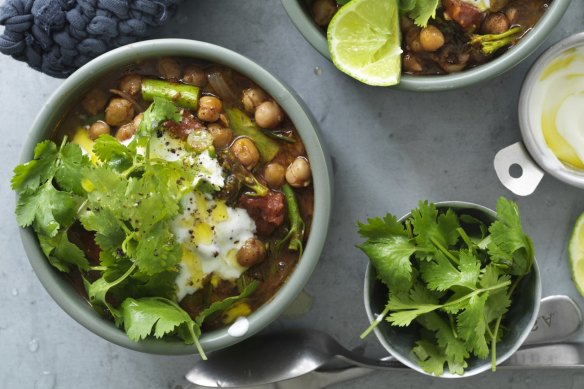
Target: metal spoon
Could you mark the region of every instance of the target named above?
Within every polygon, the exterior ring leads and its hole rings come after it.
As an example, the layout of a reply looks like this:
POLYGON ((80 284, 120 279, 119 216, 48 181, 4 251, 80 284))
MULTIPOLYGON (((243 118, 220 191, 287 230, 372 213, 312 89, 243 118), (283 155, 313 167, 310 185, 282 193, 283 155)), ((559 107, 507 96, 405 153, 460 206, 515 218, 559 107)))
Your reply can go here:
MULTIPOLYGON (((345 366, 335 371, 339 373, 360 366, 370 369, 357 369, 361 374, 372 369, 395 370, 403 371, 408 368, 391 357, 382 360, 372 359, 358 355, 346 349, 326 333, 314 330, 291 330, 285 332, 256 336, 228 349, 212 353, 208 361, 198 362, 185 377, 194 384, 209 387, 241 387, 268 384, 303 376, 316 370, 321 371, 334 359, 345 361, 345 366)), ((542 299, 537 323, 524 345, 557 342, 571 335, 579 329, 582 321, 582 315, 577 305, 568 296, 553 296, 542 299)), ((516 364, 508 367, 529 366, 529 358, 515 359, 516 364)), ((353 379, 354 375, 346 375, 353 379)))

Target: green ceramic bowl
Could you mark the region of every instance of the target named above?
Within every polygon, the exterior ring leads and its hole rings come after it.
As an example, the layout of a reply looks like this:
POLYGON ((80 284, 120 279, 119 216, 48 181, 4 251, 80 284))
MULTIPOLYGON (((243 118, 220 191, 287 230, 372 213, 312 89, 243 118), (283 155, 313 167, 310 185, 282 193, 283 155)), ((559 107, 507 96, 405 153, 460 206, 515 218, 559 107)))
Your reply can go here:
MULTIPOLYGON (((501 363, 510 357, 523 343, 533 328, 538 314, 541 296, 541 283, 539 269, 536 261, 534 261, 530 274, 524 277, 516 289, 511 306, 502 323, 507 328, 504 336, 497 344, 497 364, 501 363)), ((405 328, 395 327, 383 320, 374 330, 376 336, 388 352, 401 362, 411 368, 423 374, 427 374, 418 364, 411 351, 418 337, 418 328, 414 325, 405 328)), ((364 287, 364 297, 365 307, 369 321, 373 322, 384 309, 387 303, 388 290, 386 286, 378 280, 375 269, 370 263, 366 271, 364 287)), ((454 201, 437 203, 438 209, 453 208, 457 213, 462 211, 486 223, 490 223, 496 219, 496 213, 492 210, 476 204, 465 202, 454 201)), ((447 378, 469 377, 491 369, 491 358, 485 360, 471 358, 463 376, 452 374, 446 369, 441 377, 447 378)), ((400 223, 410 217, 411 212, 400 219, 400 223)))
MULTIPOLYGON (((201 42, 177 39, 161 39, 132 44, 109 52, 88 63, 73 74, 57 89, 42 108, 33 125, 21 155, 20 163, 32 160, 35 144, 49 137, 59 121, 73 104, 103 76, 110 72, 141 59, 166 56, 192 57, 226 65, 253 80, 276 100, 287 113, 303 139, 312 168, 315 200, 312 227, 304 252, 292 275, 271 300, 248 317, 250 327, 243 336, 231 336, 226 328, 202 334, 201 343, 205 351, 212 351, 230 346, 256 333, 276 319, 295 298, 307 282, 321 255, 328 229, 332 200, 332 189, 330 165, 315 123, 308 110, 295 94, 277 78, 252 61, 241 55, 221 47, 201 42)), ((160 354, 196 354, 194 346, 185 345, 178 341, 147 340, 135 343, 129 340, 124 331, 117 328, 111 322, 100 317, 72 287, 58 271, 51 266, 43 254, 35 234, 31 228, 21 229, 21 238, 29 260, 40 281, 59 306, 73 318, 92 332, 113 343, 138 351, 160 354)))
MULTIPOLYGON (((500 75, 517 65, 540 46, 559 22, 568 7, 570 0, 554 0, 542 18, 528 35, 521 40, 517 45, 496 59, 487 63, 472 69, 448 75, 432 76, 402 76, 400 84, 395 88, 413 91, 435 91, 456 89, 491 79, 500 75)), ((325 31, 313 22, 308 6, 311 0, 280 0, 295 25, 309 43, 326 58, 330 58, 325 31)))

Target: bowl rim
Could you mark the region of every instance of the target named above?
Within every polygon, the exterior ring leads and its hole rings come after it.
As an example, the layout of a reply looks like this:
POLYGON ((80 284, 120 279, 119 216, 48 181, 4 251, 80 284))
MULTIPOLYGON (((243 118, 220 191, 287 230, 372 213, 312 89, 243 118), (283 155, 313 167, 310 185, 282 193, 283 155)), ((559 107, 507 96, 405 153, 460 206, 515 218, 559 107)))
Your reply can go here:
POLYGON ((551 175, 563 182, 579 188, 584 188, 584 172, 580 169, 573 168, 563 163, 555 156, 542 137, 536 136, 538 130, 531 127, 529 115, 532 92, 538 79, 545 67, 549 64, 565 51, 574 48, 584 46, 584 32, 580 32, 569 36, 559 41, 544 51, 536 60, 525 77, 520 91, 518 107, 518 119, 523 141, 531 156, 539 166, 551 175))
MULTIPOLYGON (((507 352, 497 357, 496 364, 499 365, 509 358, 523 343, 529 335, 537 319, 538 315, 542 291, 541 281, 539 267, 535 258, 533 264, 531 272, 535 278, 535 295, 534 304, 529 322, 523 330, 517 341, 507 352)), ((417 364, 413 361, 397 351, 387 340, 383 335, 378 326, 375 326, 374 332, 378 340, 386 350, 400 362, 418 372, 433 377, 437 376, 427 373, 417 364)), ((485 213, 489 217, 496 218, 497 214, 494 210, 475 203, 463 201, 443 201, 433 203, 439 208, 470 209, 485 213)), ((368 260, 364 281, 364 290, 363 288, 365 309, 370 325, 376 318, 377 314, 372 311, 369 291, 370 291, 375 269, 368 260)), ((490 359, 486 359, 484 364, 477 367, 471 370, 465 370, 464 375, 457 375, 445 370, 443 374, 436 378, 446 378, 450 379, 470 377, 491 369, 490 359)), ((401 222, 411 216, 411 210, 397 221, 401 222)))
MULTIPOLYGON (((400 83, 389 88, 411 91, 443 91, 461 88, 494 78, 510 70, 524 60, 542 44, 559 22, 572 0, 554 0, 542 17, 536 24, 526 37, 522 38, 518 44, 494 60, 466 71, 438 76, 416 76, 402 75, 400 83)), ((302 4, 303 0, 281 0, 282 4, 295 26, 304 37, 321 55, 330 60, 327 41, 321 29, 311 20, 302 4)))
MULTIPOLYGON (((227 347, 255 334, 276 319, 297 296, 308 281, 322 253, 329 225, 332 203, 332 174, 329 156, 315 120, 301 99, 278 78, 253 61, 242 55, 228 49, 208 43, 184 39, 157 39, 144 41, 121 47, 106 53, 89 62, 74 73, 61 84, 47 100, 34 120, 20 155, 19 162, 25 163, 31 160, 34 148, 39 141, 47 139, 60 119, 72 105, 70 101, 85 92, 103 76, 141 58, 157 58, 168 56, 197 58, 225 65, 241 73, 259 85, 280 104, 292 121, 303 140, 312 169, 314 188, 314 212, 311 230, 303 254, 292 273, 271 300, 248 316, 249 329, 243 336, 235 337, 228 334, 228 327, 204 333, 200 340, 204 350, 208 352, 227 347)), ((20 228, 21 240, 30 263, 41 283, 58 305, 76 321, 95 334, 113 343, 133 350, 155 354, 178 355, 197 354, 196 347, 179 342, 148 339, 138 342, 130 341, 123 329, 116 328, 113 323, 99 316, 62 276, 60 272, 51 266, 42 251, 32 227, 20 228)))

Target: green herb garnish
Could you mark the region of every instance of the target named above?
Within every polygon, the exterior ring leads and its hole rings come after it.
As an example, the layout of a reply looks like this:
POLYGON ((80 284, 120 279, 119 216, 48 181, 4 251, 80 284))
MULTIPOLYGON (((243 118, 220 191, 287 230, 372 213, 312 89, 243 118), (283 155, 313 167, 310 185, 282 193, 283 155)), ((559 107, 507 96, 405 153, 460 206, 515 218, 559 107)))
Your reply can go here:
POLYGON ((436 10, 441 3, 439 0, 399 0, 400 13, 406 14, 420 27, 427 27, 428 22, 431 18, 435 18, 436 14, 436 10))
MULTIPOLYGON (((359 234, 367 240, 359 246, 369 257, 377 272, 378 277, 389 288, 389 300, 381 316, 393 326, 405 327, 415 322, 424 330, 412 351, 422 368, 430 374, 441 375, 446 363, 451 373, 463 374, 471 355, 485 360, 490 355, 494 372, 496 361, 496 345, 502 336, 501 322, 511 303, 513 292, 523 277, 529 273, 534 260, 534 251, 531 239, 523 232, 516 204, 501 197, 497 204, 497 220, 488 226, 470 215, 456 213, 451 209, 439 211, 434 204, 422 202, 403 223, 398 222, 396 217, 388 214, 383 218, 369 219, 367 223, 358 223, 359 234)), ((362 335, 362 339, 380 323, 380 317, 362 335)))
POLYGON ((64 273, 76 267, 81 273, 89 299, 93 306, 110 313, 117 326, 124 327, 130 339, 137 341, 151 335, 158 338, 171 334, 179 337, 189 344, 195 344, 202 357, 205 357, 198 340, 203 322, 211 313, 226 309, 255 290, 257 283, 249 284, 240 295, 216 302, 193 320, 175 301, 175 281, 182 256, 181 247, 171 230, 171 223, 181 212, 180 199, 193 190, 212 191, 219 190, 210 185, 210 177, 198 161, 198 152, 186 150, 175 162, 157 158, 150 153, 151 140, 158 136, 163 122, 167 120, 178 122, 182 119, 181 110, 170 100, 154 97, 154 103, 145 111, 136 135, 127 146, 108 135, 100 136, 92 148, 98 162, 92 164, 79 146, 64 139, 60 147, 48 140, 36 145, 33 161, 15 167, 11 185, 19 196, 16 211, 18 224, 22 227, 32 226, 38 237, 42 249, 52 265, 64 273), (94 233, 95 243, 100 247, 99 266, 91 266, 83 251, 69 240, 69 229, 76 224, 94 233))

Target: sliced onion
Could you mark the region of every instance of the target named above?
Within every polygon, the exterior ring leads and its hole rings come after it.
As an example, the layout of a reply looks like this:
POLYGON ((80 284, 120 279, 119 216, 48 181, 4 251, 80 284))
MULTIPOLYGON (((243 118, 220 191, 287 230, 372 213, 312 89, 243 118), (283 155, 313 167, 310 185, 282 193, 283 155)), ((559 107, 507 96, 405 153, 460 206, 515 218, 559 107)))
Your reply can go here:
POLYGON ((239 95, 234 85, 230 70, 220 68, 216 68, 208 73, 208 79, 209 83, 217 95, 225 101, 232 104, 237 104, 239 101, 239 95))

